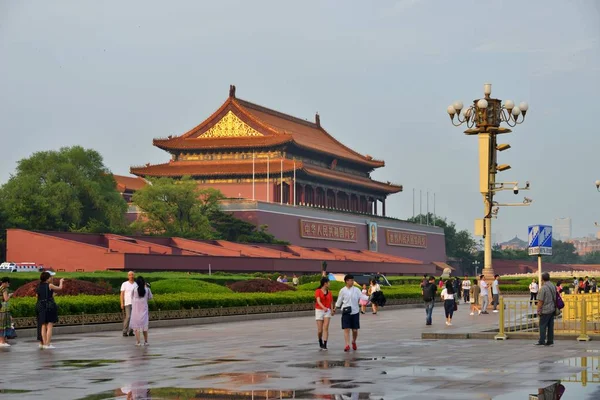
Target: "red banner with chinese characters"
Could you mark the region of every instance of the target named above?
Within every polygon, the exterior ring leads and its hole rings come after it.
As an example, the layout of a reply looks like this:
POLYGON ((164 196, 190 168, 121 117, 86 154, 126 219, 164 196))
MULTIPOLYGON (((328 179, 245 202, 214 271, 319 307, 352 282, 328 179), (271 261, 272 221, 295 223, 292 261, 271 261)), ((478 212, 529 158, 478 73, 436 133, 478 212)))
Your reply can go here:
POLYGON ((403 231, 399 231, 387 229, 386 232, 386 243, 391 246, 415 247, 418 248, 427 248, 427 235, 403 231))
POLYGON ((335 223, 328 223, 324 222, 300 220, 300 235, 302 238, 340 241, 355 242, 357 241, 357 230, 356 226, 346 225, 335 223))

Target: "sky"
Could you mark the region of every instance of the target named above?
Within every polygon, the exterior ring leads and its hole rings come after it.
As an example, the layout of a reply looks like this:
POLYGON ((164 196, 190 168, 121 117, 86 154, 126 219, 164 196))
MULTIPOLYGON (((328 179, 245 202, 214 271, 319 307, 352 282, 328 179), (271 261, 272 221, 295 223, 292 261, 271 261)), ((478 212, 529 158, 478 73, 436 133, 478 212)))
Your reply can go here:
MULTIPOLYGON (((509 163, 513 168, 498 175, 497 181, 531 181, 532 207, 503 207, 493 222, 496 242, 526 235, 529 224, 552 224, 556 217, 572 217, 574 237, 595 233, 594 221, 600 221, 600 194, 593 184, 599 177, 600 138, 597 117, 600 112, 600 3, 594 0, 569 2, 543 0, 486 2, 471 0, 456 2, 428 0, 375 1, 212 1, 23 1, 0 1, 0 184, 7 181, 19 160, 39 151, 77 145, 98 150, 113 173, 128 174, 130 166, 166 162, 170 155, 152 146, 152 138, 181 134, 203 121, 225 101, 230 84, 236 84, 238 97, 311 121, 319 111, 322 126, 333 136, 356 151, 385 160, 386 166, 375 171, 371 177, 404 185, 404 191, 388 198, 388 215, 404 219, 419 211, 419 192, 423 193, 422 212, 427 211, 426 192, 437 214, 455 222, 460 229, 473 230, 474 220, 483 216, 483 202, 478 190, 478 139, 463 134, 464 127, 452 127, 445 108, 457 99, 466 104, 483 96, 483 83, 492 83, 492 97, 530 103, 526 121, 501 138, 513 148, 500 154, 499 163, 509 163)), ((523 202, 523 195, 505 191, 496 198, 501 202, 523 202)))

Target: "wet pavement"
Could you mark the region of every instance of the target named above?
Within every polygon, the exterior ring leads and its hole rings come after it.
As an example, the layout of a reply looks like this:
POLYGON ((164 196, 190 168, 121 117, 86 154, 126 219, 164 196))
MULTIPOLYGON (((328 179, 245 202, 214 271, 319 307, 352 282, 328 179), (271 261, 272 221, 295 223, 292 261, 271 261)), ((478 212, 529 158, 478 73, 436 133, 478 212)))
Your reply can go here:
POLYGON ((318 350, 314 319, 309 317, 227 323, 206 326, 151 329, 149 347, 135 347, 135 338, 125 338, 118 332, 56 336, 54 350, 39 350, 36 343, 30 339, 15 340, 11 348, 0 350, 3 368, 0 377, 0 399, 283 399, 412 399, 424 395, 428 399, 514 399, 545 398, 550 393, 562 393, 562 399, 600 399, 600 342, 557 341, 551 348, 533 346, 532 341, 512 340, 501 342, 486 340, 420 340, 421 333, 427 329, 435 331, 478 331, 492 329, 496 315, 473 317, 459 311, 452 327, 446 327, 439 307, 434 312, 434 327, 424 327, 424 311, 418 309, 384 310, 376 315, 362 315, 358 351, 344 354, 339 315, 333 318, 328 352, 318 350))

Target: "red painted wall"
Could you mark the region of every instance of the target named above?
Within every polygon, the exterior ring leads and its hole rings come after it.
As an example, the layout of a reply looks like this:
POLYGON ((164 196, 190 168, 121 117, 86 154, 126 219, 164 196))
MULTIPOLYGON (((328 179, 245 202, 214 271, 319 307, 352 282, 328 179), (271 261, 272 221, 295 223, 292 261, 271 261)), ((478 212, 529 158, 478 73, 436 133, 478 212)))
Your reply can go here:
MULTIPOLYGON (((198 186, 202 188, 212 188, 220 190, 224 194, 226 198, 239 198, 252 199, 252 183, 233 183, 229 184, 223 183, 219 184, 215 183, 213 184, 199 184, 198 186)), ((267 200, 267 184, 264 182, 258 182, 255 186, 255 196, 256 200, 265 201, 267 200)), ((275 186, 272 182, 269 186, 269 191, 270 201, 273 201, 275 186)))
MULTIPOLYGON (((268 231, 278 239, 287 241, 295 245, 317 248, 332 247, 351 250, 368 250, 368 232, 366 222, 362 224, 357 224, 350 222, 340 222, 346 225, 353 225, 357 227, 357 242, 349 242, 320 239, 308 239, 300 236, 300 219, 307 220, 318 220, 305 217, 260 211, 234 211, 235 216, 257 225, 268 225, 268 231)), ((446 258, 445 249, 445 239, 443 235, 435 234, 427 234, 427 249, 396 246, 388 246, 385 240, 385 228, 378 223, 378 252, 403 257, 419 260, 427 263, 432 262, 445 262, 446 258)), ((344 216, 340 215, 338 221, 344 216)), ((370 217, 365 216, 365 221, 370 217)), ((325 220, 321 222, 329 222, 325 220)))
MULTIPOLYGON (((124 269, 124 253, 109 253, 106 248, 63 239, 59 237, 21 230, 9 229, 7 233, 7 260, 14 262, 21 262, 26 261, 44 265, 45 267, 74 272, 79 269, 89 271, 109 269, 124 269)), ((100 235, 83 235, 90 241, 97 240, 100 235)))

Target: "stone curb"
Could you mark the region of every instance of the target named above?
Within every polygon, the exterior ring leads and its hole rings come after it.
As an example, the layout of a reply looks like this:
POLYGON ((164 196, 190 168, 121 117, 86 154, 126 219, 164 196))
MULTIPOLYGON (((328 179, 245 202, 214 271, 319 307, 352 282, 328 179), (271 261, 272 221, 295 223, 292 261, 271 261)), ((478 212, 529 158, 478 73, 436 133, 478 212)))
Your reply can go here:
MULTIPOLYGON (((444 333, 422 332, 421 339, 433 340, 454 339, 464 340, 467 339, 477 339, 494 340, 498 332, 484 332, 462 333, 444 333)), ((537 332, 526 333, 512 332, 510 333, 506 333, 507 339, 530 339, 535 340, 538 336, 537 332)), ((554 334, 554 340, 576 340, 579 334, 554 334)), ((589 335, 590 340, 600 340, 600 335, 589 335)))
MULTIPOLYGON (((159 320, 150 321, 150 329, 159 328, 188 326, 212 324, 245 321, 266 320, 314 316, 314 310, 307 311, 272 313, 235 315, 229 316, 177 319, 159 320)), ((105 324, 78 325, 68 326, 55 326, 53 329, 53 336, 57 335, 90 333, 114 331, 121 331, 123 326, 122 323, 109 323, 105 324)), ((32 338, 37 336, 37 330, 33 328, 26 328, 17 330, 18 338, 32 338)), ((421 302, 416 304, 390 305, 383 308, 386 310, 393 310, 419 308, 424 307, 421 302)))

